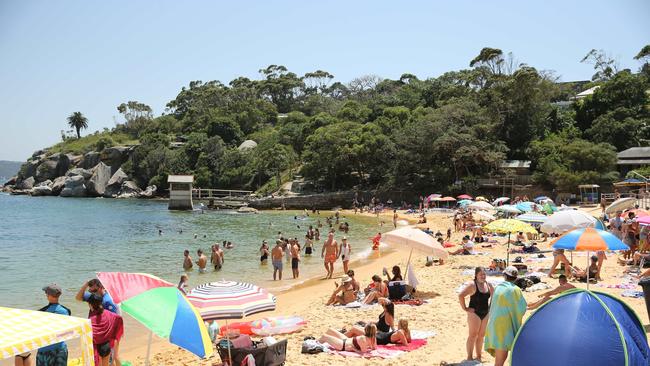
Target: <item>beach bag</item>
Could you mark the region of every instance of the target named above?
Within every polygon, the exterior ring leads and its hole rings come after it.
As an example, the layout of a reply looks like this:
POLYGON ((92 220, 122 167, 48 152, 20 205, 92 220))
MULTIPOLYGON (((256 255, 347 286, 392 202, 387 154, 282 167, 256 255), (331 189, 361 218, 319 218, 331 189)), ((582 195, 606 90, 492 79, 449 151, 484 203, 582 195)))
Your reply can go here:
POLYGON ((325 352, 326 349, 324 345, 315 340, 307 340, 303 341, 302 347, 301 349, 301 353, 310 354, 315 354, 323 352, 325 352))

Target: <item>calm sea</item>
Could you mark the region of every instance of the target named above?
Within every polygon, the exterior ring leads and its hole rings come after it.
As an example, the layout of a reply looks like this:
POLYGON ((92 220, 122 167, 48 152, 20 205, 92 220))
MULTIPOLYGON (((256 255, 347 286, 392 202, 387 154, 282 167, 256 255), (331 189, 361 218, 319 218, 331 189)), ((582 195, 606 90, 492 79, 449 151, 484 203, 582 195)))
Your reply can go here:
MULTIPOLYGON (((70 307, 75 315, 84 314, 87 308, 72 299, 81 285, 99 271, 143 272, 153 274, 176 284, 182 272, 183 249, 188 249, 196 261, 196 250, 201 248, 209 254, 209 246, 217 241, 229 240, 235 244, 235 249, 226 250, 224 269, 200 274, 195 270, 189 273, 191 286, 222 279, 252 282, 275 291, 299 283, 291 279, 273 283, 271 264, 259 265, 259 249, 263 238, 274 244, 278 231, 291 237, 298 237, 302 245, 307 226, 316 224, 318 218, 326 226, 325 217, 332 212, 321 212, 320 217, 311 216, 303 220, 294 218, 303 212, 283 211, 269 211, 256 214, 240 214, 230 211, 182 212, 167 210, 167 203, 163 201, 44 197, 12 196, 0 193, 0 295, 0 306, 36 309, 47 304, 41 288, 51 282, 59 283, 64 292, 61 302, 70 307)), ((357 217, 345 217, 351 228, 348 237, 358 257, 369 251, 371 237, 379 231, 390 230, 387 226, 379 228, 375 218, 357 217)), ((304 257, 301 266, 301 280, 324 273, 320 256, 322 240, 315 247, 315 257, 304 257)), ((284 278, 291 278, 290 266, 285 264, 284 278)), ((337 233, 336 238, 340 240, 343 234, 337 233)), ((337 271, 342 266, 337 261, 337 271)))

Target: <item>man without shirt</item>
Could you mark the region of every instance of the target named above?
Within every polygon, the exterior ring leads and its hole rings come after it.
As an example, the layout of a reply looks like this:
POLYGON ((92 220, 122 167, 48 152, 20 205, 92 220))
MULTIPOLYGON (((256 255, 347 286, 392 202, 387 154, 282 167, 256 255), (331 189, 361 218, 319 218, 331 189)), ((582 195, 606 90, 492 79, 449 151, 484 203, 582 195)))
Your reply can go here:
POLYGON ((300 251, 300 247, 298 242, 295 238, 291 246, 291 262, 293 278, 296 279, 299 277, 299 273, 300 251))
POLYGON ((327 273, 326 279, 331 279, 333 274, 334 268, 334 263, 338 257, 338 244, 334 238, 334 233, 330 231, 327 240, 324 242, 322 250, 321 257, 324 258, 324 265, 326 269, 327 273))
POLYGON ((282 276, 283 263, 282 261, 284 253, 282 248, 283 240, 278 239, 275 246, 271 252, 272 260, 272 264, 274 269, 273 276, 273 280, 276 281, 276 275, 280 274, 279 275, 278 279, 281 280, 282 276))
POLYGON ((192 270, 193 265, 192 258, 191 258, 189 250, 184 250, 184 256, 183 267, 185 271, 189 271, 192 270))
POLYGON ((199 268, 199 273, 203 273, 206 272, 207 261, 207 257, 204 255, 202 250, 198 248, 197 252, 198 258, 197 262, 196 262, 199 268))
POLYGON ((564 275, 560 275, 558 279, 559 283, 559 286, 552 290, 539 295, 537 296, 542 299, 530 304, 526 307, 530 310, 535 309, 549 300, 555 295, 559 294, 565 291, 576 288, 575 286, 567 282, 567 277, 564 275))

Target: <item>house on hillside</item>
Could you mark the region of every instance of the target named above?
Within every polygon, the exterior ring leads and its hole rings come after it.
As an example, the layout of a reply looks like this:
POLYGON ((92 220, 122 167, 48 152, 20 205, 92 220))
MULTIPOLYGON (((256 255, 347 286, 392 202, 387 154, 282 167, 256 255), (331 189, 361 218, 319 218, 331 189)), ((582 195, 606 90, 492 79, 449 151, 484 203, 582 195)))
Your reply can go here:
POLYGON ((622 151, 617 154, 617 167, 619 172, 624 176, 630 171, 638 168, 650 165, 650 147, 633 147, 626 150, 622 151))
POLYGON ((527 160, 505 160, 500 164, 499 169, 500 173, 486 178, 481 178, 477 180, 478 187, 487 189, 490 188, 495 189, 498 191, 512 190, 516 187, 522 187, 532 184, 532 173, 530 169, 531 165, 531 161, 527 160))

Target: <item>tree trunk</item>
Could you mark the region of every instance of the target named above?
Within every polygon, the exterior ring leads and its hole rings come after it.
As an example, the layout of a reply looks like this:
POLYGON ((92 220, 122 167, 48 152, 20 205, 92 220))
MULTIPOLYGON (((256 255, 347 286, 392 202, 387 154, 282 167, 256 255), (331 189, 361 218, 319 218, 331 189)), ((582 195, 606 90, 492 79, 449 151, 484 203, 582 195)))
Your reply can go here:
POLYGON ((78 138, 79 140, 80 138, 80 128, 78 127, 76 127, 76 131, 78 138))

